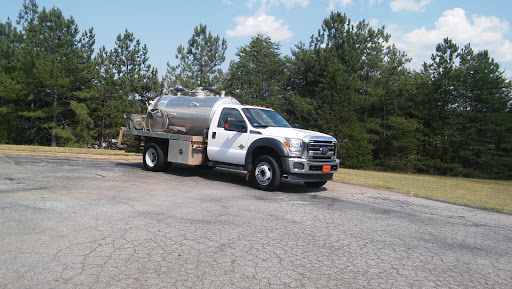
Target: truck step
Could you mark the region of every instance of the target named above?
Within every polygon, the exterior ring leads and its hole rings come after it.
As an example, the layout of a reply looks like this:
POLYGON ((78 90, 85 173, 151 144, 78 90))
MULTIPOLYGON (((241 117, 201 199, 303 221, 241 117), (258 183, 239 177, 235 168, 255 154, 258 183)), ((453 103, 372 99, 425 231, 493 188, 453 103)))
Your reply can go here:
POLYGON ((209 166, 223 168, 240 171, 244 171, 244 166, 242 165, 236 165, 220 162, 214 162, 210 161, 207 163, 208 165, 209 166))

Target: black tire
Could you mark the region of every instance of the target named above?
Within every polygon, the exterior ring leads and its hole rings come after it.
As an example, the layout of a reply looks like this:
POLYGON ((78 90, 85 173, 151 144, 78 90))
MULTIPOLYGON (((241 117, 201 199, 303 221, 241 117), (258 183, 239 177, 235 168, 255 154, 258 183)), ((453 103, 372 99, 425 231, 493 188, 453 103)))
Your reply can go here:
POLYGON ((250 173, 250 177, 251 181, 257 189, 269 191, 273 191, 280 185, 281 181, 281 171, 279 165, 273 157, 266 155, 264 155, 257 158, 253 165, 254 170, 250 173))
POLYGON ((144 147, 143 160, 144 168, 149 171, 153 171, 155 172, 160 171, 164 171, 168 166, 166 155, 165 151, 156 143, 150 143, 144 147))
POLYGON ((315 188, 318 188, 323 186, 328 182, 326 181, 315 181, 311 182, 304 182, 307 186, 315 188))

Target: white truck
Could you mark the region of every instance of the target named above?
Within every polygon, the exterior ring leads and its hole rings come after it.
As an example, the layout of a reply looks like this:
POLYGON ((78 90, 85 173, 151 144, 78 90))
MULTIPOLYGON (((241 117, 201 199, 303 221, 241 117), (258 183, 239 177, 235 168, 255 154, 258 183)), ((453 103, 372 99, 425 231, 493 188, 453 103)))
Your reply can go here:
POLYGON ((188 96, 161 96, 150 105, 146 115, 127 114, 127 127, 121 127, 119 144, 122 143, 123 135, 133 135, 138 143, 138 147, 143 147, 143 162, 145 170, 154 171, 164 171, 171 163, 178 163, 209 167, 218 167, 245 171, 249 180, 259 189, 271 191, 276 189, 284 178, 293 181, 301 181, 312 187, 320 187, 333 178, 333 174, 338 171, 339 163, 337 156, 337 142, 335 138, 325 134, 291 127, 277 112, 269 108, 242 105, 236 98, 223 96, 209 96, 199 87, 188 96))

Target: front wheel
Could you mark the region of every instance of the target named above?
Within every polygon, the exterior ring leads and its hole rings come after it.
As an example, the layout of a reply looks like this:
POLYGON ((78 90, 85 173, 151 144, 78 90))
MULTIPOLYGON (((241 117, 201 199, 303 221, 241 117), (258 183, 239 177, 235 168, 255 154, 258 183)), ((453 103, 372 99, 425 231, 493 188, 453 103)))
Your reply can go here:
POLYGON ((149 171, 164 171, 167 167, 167 163, 166 156, 164 152, 160 147, 160 146, 154 143, 151 143, 144 147, 143 160, 144 168, 149 171))
POLYGON ((307 186, 317 188, 324 186, 327 182, 328 181, 314 181, 312 182, 304 182, 307 186))
POLYGON ((279 165, 273 157, 265 155, 258 157, 254 163, 254 170, 250 174, 250 178, 255 187, 262 190, 271 191, 275 190, 280 184, 281 180, 281 173, 279 165))

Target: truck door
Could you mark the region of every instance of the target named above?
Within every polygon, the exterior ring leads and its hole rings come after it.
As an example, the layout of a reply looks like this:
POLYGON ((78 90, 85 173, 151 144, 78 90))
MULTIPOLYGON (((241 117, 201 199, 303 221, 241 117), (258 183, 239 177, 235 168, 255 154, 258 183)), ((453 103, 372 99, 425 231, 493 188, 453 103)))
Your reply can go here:
POLYGON ((246 128, 247 126, 245 120, 238 109, 234 108, 224 108, 221 112, 220 116, 216 125, 212 124, 209 131, 207 152, 210 160, 227 163, 241 165, 245 165, 245 157, 248 145, 248 136, 247 129, 241 132, 237 131, 230 131, 225 128, 228 118, 232 121, 244 123, 246 128))

